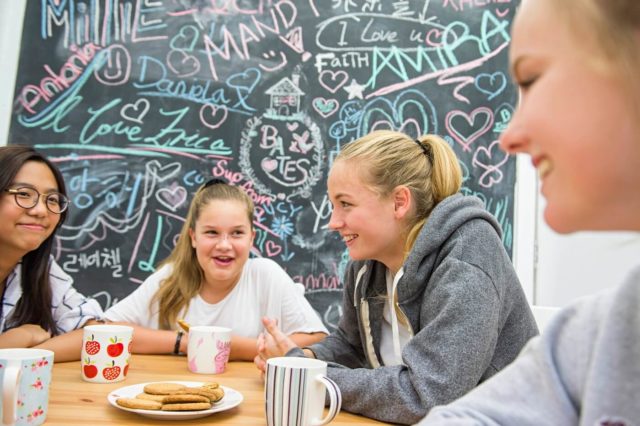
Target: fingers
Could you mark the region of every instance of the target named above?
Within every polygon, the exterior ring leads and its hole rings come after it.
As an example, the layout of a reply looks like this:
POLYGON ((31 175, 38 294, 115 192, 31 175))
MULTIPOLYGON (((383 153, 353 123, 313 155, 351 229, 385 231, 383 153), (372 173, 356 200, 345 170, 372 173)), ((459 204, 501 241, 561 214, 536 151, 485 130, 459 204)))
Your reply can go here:
POLYGON ((276 320, 270 318, 264 317, 262 320, 264 326, 266 330, 278 343, 289 340, 288 338, 279 328, 276 320))

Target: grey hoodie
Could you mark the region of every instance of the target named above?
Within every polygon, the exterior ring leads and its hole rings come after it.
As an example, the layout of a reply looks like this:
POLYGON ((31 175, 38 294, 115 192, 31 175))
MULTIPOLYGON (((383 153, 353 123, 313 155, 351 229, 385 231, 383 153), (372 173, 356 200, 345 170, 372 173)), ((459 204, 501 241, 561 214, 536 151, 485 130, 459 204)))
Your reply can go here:
POLYGON ((580 299, 556 314, 541 336, 531 340, 517 360, 502 372, 462 398, 447 406, 435 408, 420 425, 428 426, 478 426, 482 425, 555 426, 627 426, 640 425, 640 338, 640 268, 636 268, 621 286, 580 299))
MULTIPOLYGON (((337 330, 323 341, 310 347, 318 359, 329 361, 328 375, 340 388, 343 399, 343 409, 383 421, 408 424, 417 422, 435 405, 447 403, 462 395, 510 363, 529 339, 537 334, 537 327, 513 267, 500 239, 501 231, 497 222, 477 198, 454 195, 440 202, 432 212, 403 266, 404 273, 397 285, 399 307, 408 321, 414 336, 401 351, 403 365, 381 366, 380 343, 386 288, 386 266, 376 261, 354 261, 349 266, 345 277, 343 311, 337 330)), ((298 348, 287 355, 301 355, 298 348)))

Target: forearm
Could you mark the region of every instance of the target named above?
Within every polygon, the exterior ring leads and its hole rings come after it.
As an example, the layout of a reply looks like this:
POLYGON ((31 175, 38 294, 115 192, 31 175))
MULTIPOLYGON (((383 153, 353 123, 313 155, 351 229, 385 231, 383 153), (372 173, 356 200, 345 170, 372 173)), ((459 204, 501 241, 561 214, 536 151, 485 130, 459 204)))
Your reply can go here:
POLYGON ((17 328, 11 329, 5 332, 0 335, 0 349, 9 348, 26 348, 31 347, 32 343, 32 338, 31 334, 24 332, 17 328))
POLYGON ((234 335, 231 339, 230 361, 252 361, 258 353, 257 350, 257 339, 243 337, 234 335))
POLYGON ((54 337, 34 347, 38 349, 46 349, 54 352, 54 362, 64 362, 80 360, 81 354, 83 335, 83 329, 78 329, 54 337))

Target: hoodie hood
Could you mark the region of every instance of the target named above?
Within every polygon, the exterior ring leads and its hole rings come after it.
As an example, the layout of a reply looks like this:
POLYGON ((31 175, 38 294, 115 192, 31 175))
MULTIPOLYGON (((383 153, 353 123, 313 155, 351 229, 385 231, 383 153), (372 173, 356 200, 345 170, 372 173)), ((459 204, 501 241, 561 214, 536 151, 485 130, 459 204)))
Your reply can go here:
POLYGON ((472 196, 465 196, 457 194, 444 199, 434 208, 418 236, 403 266, 404 276, 412 279, 402 279, 398 286, 398 299, 401 304, 419 295, 424 289, 424 284, 428 279, 443 247, 447 247, 446 242, 468 222, 479 220, 486 222, 494 229, 500 240, 502 236, 502 231, 496 219, 485 209, 484 204, 479 198, 472 196))

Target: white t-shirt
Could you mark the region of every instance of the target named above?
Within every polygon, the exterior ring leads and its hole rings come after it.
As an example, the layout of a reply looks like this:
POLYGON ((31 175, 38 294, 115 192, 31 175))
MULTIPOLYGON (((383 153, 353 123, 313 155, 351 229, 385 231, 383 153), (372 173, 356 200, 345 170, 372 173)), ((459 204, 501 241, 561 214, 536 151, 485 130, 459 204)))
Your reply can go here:
MULTIPOLYGON (((279 265, 270 259, 263 258, 247 259, 238 282, 231 292, 220 302, 213 304, 207 303, 197 294, 191 301, 187 312, 184 312, 179 316, 192 325, 212 325, 230 327, 234 335, 255 338, 264 330, 260 319, 264 316, 277 319, 281 330, 286 334, 299 332, 308 333, 321 332, 328 333, 321 320, 303 295, 298 292, 293 281, 279 265)), ((123 321, 154 329, 159 329, 158 306, 157 301, 150 311, 150 302, 163 280, 168 277, 171 271, 171 265, 165 265, 149 277, 132 293, 107 311, 105 317, 111 321, 123 321)))
MULTIPOLYGON (((90 319, 101 319, 104 314, 100 305, 95 299, 85 297, 73 287, 73 280, 50 256, 49 269, 49 282, 52 293, 52 315, 60 333, 65 333, 81 327, 90 319)), ((0 319, 0 331, 4 332, 11 325, 10 320, 16 305, 22 296, 21 275, 22 264, 19 262, 7 278, 4 296, 0 302, 3 304, 2 315, 0 319)))

